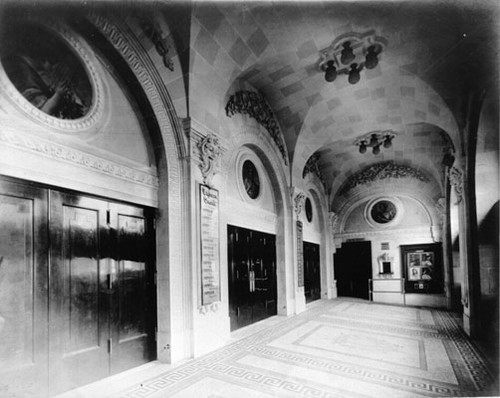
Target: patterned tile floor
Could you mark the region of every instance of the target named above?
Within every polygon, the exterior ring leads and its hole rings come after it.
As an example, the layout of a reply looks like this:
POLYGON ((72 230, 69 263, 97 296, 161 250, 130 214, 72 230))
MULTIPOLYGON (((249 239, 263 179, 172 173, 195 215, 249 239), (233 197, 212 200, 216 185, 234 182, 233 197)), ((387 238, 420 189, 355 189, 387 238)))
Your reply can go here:
MULTIPOLYGON (((363 301, 340 299, 316 302, 304 313, 291 318, 275 317, 234 333, 239 339, 217 351, 175 367, 156 369, 154 374, 144 372, 143 378, 124 390, 109 389, 102 396, 117 398, 178 398, 293 397, 421 397, 495 396, 491 388, 493 378, 483 357, 462 331, 456 318, 448 312, 427 309, 384 305, 363 301)), ((78 397, 85 396, 84 390, 80 390, 78 397)), ((95 391, 90 396, 97 397, 95 391)))

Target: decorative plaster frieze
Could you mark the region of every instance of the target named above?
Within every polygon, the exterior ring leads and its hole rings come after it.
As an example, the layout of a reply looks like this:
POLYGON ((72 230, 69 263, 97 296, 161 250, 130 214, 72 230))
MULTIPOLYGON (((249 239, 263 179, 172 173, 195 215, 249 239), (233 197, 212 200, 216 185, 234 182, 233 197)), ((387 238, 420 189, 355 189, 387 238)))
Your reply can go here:
POLYGON ((204 184, 209 185, 211 184, 211 180, 216 172, 215 170, 221 156, 222 150, 217 137, 212 134, 207 134, 197 145, 200 152, 201 163, 199 166, 202 173, 203 179, 204 184))
POLYGON ((158 54, 162 59, 164 64, 170 71, 174 71, 174 65, 170 55, 171 48, 168 44, 166 38, 163 37, 163 33, 160 27, 158 22, 153 19, 155 18, 151 16, 150 18, 141 20, 140 25, 144 33, 151 41, 153 43, 158 54))
POLYGON ((237 113, 246 114, 253 118, 268 131, 282 155, 285 165, 288 165, 287 154, 283 138, 279 124, 272 110, 261 93, 253 91, 239 91, 231 96, 225 108, 227 117, 230 117, 237 113))
POLYGON ((359 232, 343 233, 339 234, 335 234, 335 240, 336 242, 340 240, 343 241, 350 239, 365 238, 369 236, 377 236, 381 235, 385 237, 389 235, 401 236, 422 237, 432 238, 431 233, 428 227, 424 226, 424 227, 405 228, 386 230, 375 230, 359 232))
POLYGON ((439 223, 442 225, 444 225, 446 214, 446 202, 445 198, 440 198, 436 201, 435 206, 435 208, 437 213, 439 217, 439 223))
POLYGON ((339 195, 342 195, 357 186, 380 180, 391 179, 412 178, 424 182, 430 182, 429 178, 423 173, 411 167, 403 165, 398 165, 391 161, 379 163, 369 166, 348 178, 339 191, 339 195))
POLYGON ((104 111, 104 91, 102 83, 97 70, 97 62, 94 57, 90 48, 75 32, 61 22, 44 14, 43 17, 34 15, 26 16, 19 20, 19 23, 29 23, 39 25, 49 29, 71 47, 85 67, 92 89, 92 104, 89 110, 83 117, 76 119, 63 119, 52 116, 44 112, 33 105, 20 93, 7 76, 5 70, 0 66, 0 90, 6 94, 17 106, 34 120, 45 124, 55 129, 63 130, 69 133, 74 133, 83 130, 87 130, 95 125, 98 121, 102 119, 104 111))
POLYGON ((303 178, 304 178, 310 173, 312 173, 316 175, 322 184, 326 191, 326 185, 319 164, 319 158, 320 160, 319 154, 315 153, 314 154, 310 156, 305 165, 303 171, 303 178))
POLYGON ((30 152, 43 155, 58 161, 62 160, 82 167, 127 180, 157 188, 159 185, 158 176, 144 172, 113 162, 112 161, 52 142, 45 141, 38 138, 31 137, 13 132, 4 130, 0 132, 0 140, 3 144, 30 152))
POLYGON ((336 228, 338 224, 339 219, 339 215, 336 213, 332 211, 330 212, 329 213, 329 220, 332 237, 334 236, 336 228))
POLYGON ((462 201, 463 195, 463 191, 464 177, 463 172, 464 171, 454 166, 448 169, 448 176, 450 183, 454 188, 456 196, 457 196, 457 200, 456 204, 460 203, 462 201))
POLYGON ((147 95, 157 120, 159 127, 162 132, 165 143, 166 158, 169 165, 169 174, 174 171, 172 167, 179 168, 175 161, 179 158, 182 159, 186 157, 186 148, 184 145, 183 129, 181 124, 176 115, 175 108, 167 91, 163 80, 159 74, 157 69, 152 61, 139 43, 128 35, 122 32, 122 28, 112 22, 106 17, 97 12, 96 8, 91 8, 88 14, 89 19, 107 38, 126 61, 131 69, 137 77, 144 91, 147 95))
POLYGON ((306 196, 303 192, 297 191, 296 189, 292 189, 291 195, 294 211, 296 215, 297 219, 299 219, 305 202, 306 196))

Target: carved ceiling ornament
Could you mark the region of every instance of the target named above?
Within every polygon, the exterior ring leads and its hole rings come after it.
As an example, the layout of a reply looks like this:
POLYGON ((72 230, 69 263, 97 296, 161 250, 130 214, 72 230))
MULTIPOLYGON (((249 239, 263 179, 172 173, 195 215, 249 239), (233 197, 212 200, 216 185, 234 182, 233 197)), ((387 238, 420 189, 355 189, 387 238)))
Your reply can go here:
POLYGON ((330 211, 329 214, 329 220, 331 231, 332 237, 334 236, 335 232, 339 219, 339 215, 336 213, 332 211, 330 211))
POLYGON ((162 59, 164 64, 170 71, 174 72, 174 65, 170 55, 171 46, 167 42, 166 38, 163 37, 163 33, 158 22, 154 20, 154 16, 149 18, 145 18, 140 21, 140 26, 144 33, 151 41, 154 45, 157 52, 162 59))
POLYGON ((302 192, 298 191, 294 188, 292 191, 292 199, 295 213, 297 217, 298 220, 299 218, 305 203, 306 195, 302 192))
POLYGON ((442 197, 437 200, 435 204, 435 208, 438 214, 440 224, 444 224, 446 213, 446 202, 445 198, 442 197))
POLYGON ((222 154, 222 150, 217 137, 209 132, 198 144, 198 147, 200 151, 201 164, 199 166, 202 173, 203 179, 204 184, 210 185, 212 177, 214 176, 216 166, 222 154))
POLYGON ((226 114, 229 117, 237 113, 246 114, 253 118, 268 131, 278 148, 283 158, 286 166, 288 164, 287 155, 284 143, 278 122, 273 112, 268 104, 262 94, 252 91, 239 91, 231 96, 225 108, 226 114))
POLYGON ((388 161, 379 163, 369 166, 348 178, 339 191, 339 194, 342 195, 357 186, 389 178, 395 179, 406 178, 411 178, 426 182, 430 181, 428 177, 423 173, 409 166, 395 164, 393 161, 388 161))
POLYGON ((464 178, 463 171, 460 169, 454 166, 452 166, 448 171, 448 176, 450 183, 454 188, 457 197, 457 201, 456 204, 460 203, 463 197, 463 188, 464 178))
POLYGON ((314 154, 310 156, 305 165, 303 171, 303 178, 304 178, 310 173, 312 173, 316 175, 321 182, 324 188, 326 189, 326 184, 323 177, 319 164, 320 157, 318 153, 314 153, 314 154))

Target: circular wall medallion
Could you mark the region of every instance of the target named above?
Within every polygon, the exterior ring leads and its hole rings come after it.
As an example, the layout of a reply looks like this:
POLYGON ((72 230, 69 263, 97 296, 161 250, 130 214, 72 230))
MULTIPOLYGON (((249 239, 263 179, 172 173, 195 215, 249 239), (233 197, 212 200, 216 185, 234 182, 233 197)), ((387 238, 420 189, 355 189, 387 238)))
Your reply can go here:
POLYGON ((12 40, 9 46, 3 46, 1 60, 6 73, 12 83, 23 97, 42 112, 60 119, 77 119, 86 115, 92 103, 92 89, 90 81, 82 62, 64 41, 55 34, 39 26, 28 24, 24 26, 23 35, 9 36, 12 40))
POLYGON ((312 222, 313 218, 313 210, 311 200, 308 198, 306 198, 305 204, 305 208, 306 218, 308 222, 312 222))
POLYGON ((260 190, 260 181, 258 173, 256 168, 254 164, 249 160, 245 160, 243 164, 242 171, 242 176, 244 187, 248 195, 251 199, 255 199, 259 196, 260 190))
POLYGON ((377 223, 382 224, 386 224, 394 220, 397 214, 397 209, 396 205, 392 202, 388 200, 381 200, 374 203, 370 211, 370 215, 373 220, 377 223))
POLYGON ((51 17, 23 16, 16 15, 0 26, 0 88, 16 105, 37 122, 41 122, 60 130, 75 132, 89 129, 94 126, 103 115, 104 101, 104 89, 99 74, 99 64, 88 44, 76 33, 63 23, 51 17))

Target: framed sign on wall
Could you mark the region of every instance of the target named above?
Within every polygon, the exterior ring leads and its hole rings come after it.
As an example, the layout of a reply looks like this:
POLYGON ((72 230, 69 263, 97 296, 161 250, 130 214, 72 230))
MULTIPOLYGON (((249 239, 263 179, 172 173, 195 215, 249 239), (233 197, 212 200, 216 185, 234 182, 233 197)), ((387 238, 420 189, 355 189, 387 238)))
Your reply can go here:
POLYGON ((219 194, 217 190, 204 185, 200 185, 200 221, 201 251, 201 301, 202 305, 207 305, 220 301, 220 271, 219 248, 219 194))
POLYGON ((401 252, 403 268, 403 273, 405 280, 405 291, 408 293, 443 293, 443 277, 442 254, 442 248, 441 243, 433 243, 431 244, 405 245, 401 245, 401 252))

